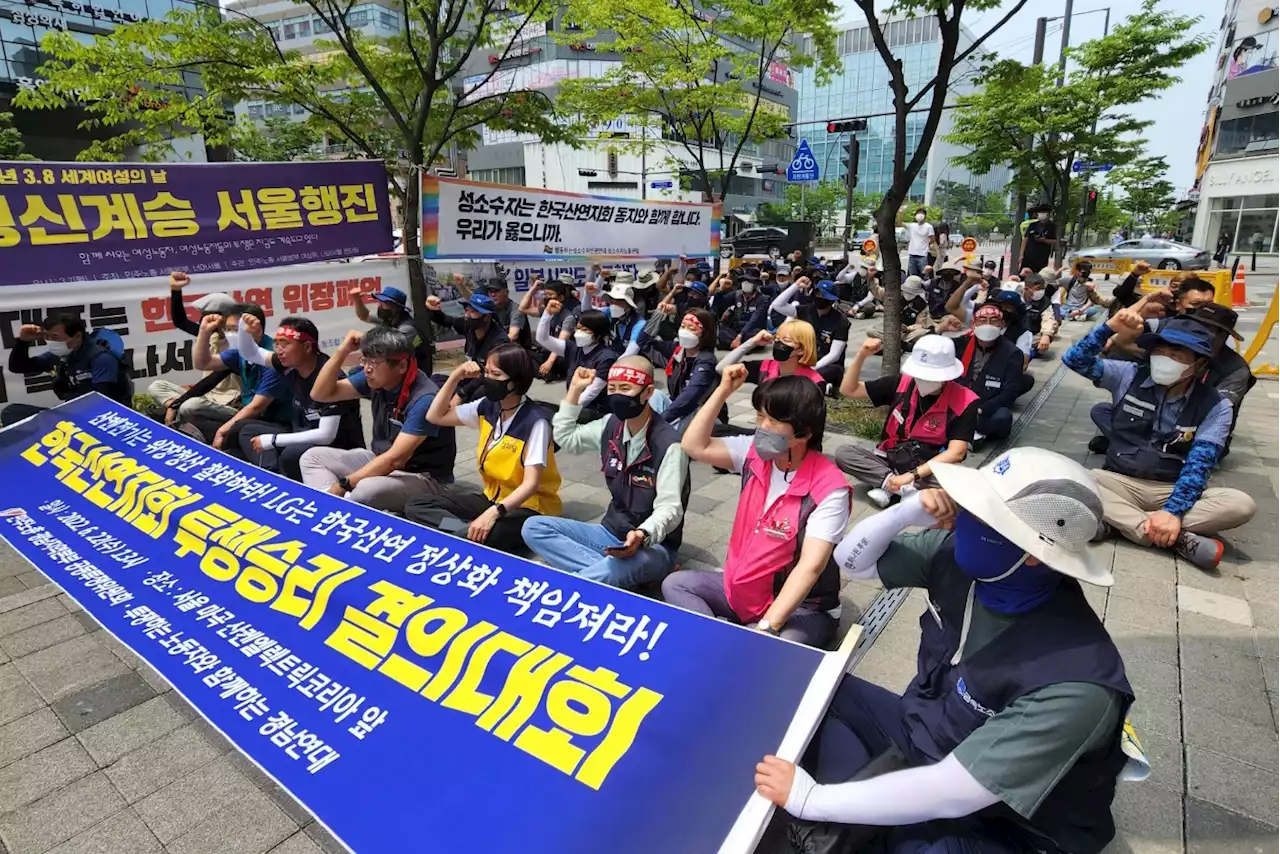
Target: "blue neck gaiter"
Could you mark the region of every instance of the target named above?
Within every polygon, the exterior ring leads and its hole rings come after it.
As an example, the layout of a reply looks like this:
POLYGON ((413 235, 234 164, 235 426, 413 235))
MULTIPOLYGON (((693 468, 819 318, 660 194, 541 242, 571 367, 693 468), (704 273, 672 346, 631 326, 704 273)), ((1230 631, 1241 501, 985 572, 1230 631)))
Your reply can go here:
POLYGON ((1052 597, 1062 577, 1059 573, 1042 564, 1028 565, 1024 562, 1026 555, 1023 549, 1005 538, 966 510, 960 510, 954 524, 954 553, 957 563, 967 576, 976 581, 975 596, 987 609, 1004 614, 1020 614, 1035 609, 1052 597))

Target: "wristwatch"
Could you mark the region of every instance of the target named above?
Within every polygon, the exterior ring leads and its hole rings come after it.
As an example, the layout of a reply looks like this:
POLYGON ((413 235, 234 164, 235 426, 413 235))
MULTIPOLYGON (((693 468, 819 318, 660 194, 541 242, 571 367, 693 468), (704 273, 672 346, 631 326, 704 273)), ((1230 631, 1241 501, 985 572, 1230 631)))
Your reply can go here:
POLYGON ((779 636, 779 631, 770 624, 767 619, 760 619, 755 627, 757 630, 762 631, 774 636, 779 636))
POLYGON ((653 545, 652 535, 643 529, 636 529, 642 531, 643 537, 641 546, 647 548, 653 545))
POLYGON ((497 513, 499 519, 505 518, 508 512, 508 510, 504 504, 500 503, 496 503, 494 507, 497 513))
POLYGON ((337 483, 345 492, 351 492, 354 487, 346 476, 342 476, 337 479, 337 483))

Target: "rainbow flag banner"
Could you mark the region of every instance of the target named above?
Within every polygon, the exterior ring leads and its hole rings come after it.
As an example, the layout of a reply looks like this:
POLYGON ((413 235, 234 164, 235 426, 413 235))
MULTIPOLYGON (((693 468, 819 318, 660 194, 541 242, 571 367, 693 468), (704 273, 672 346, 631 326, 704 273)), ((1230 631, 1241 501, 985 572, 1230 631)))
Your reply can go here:
POLYGON ((423 174, 422 181, 423 252, 427 259, 559 260, 691 256, 706 256, 719 253, 721 205, 708 203, 652 202, 464 181, 423 174))

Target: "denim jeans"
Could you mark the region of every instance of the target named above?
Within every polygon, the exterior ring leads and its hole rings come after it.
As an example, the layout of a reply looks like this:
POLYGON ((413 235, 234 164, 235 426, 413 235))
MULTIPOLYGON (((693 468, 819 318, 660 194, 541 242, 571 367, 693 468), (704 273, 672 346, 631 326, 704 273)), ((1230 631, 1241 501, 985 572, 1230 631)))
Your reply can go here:
POLYGON ((602 525, 555 517, 538 516, 526 520, 521 534, 526 545, 555 568, 599 582, 626 589, 633 589, 645 583, 659 580, 669 572, 674 563, 674 553, 662 546, 643 547, 631 558, 617 558, 605 556, 604 549, 620 547, 623 543, 602 525))
POLYGON ((923 274, 924 269, 927 264, 927 255, 909 255, 908 259, 907 276, 914 275, 919 276, 923 274))

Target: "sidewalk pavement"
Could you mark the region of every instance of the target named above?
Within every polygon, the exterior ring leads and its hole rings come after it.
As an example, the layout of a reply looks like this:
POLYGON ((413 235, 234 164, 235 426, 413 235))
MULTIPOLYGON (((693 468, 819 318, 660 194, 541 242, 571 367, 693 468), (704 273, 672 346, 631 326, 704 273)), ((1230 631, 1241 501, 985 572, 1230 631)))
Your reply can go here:
MULTIPOLYGON (((0 546, 0 854, 139 854, 164 851, 173 854, 311 854, 344 850, 312 817, 208 725, 155 671, 101 629, 73 601, 5 546, 0 546)), ((1168 555, 1114 540, 1103 545, 1118 582, 1110 591, 1089 589, 1089 597, 1120 646, 1138 699, 1131 714, 1154 768, 1149 781, 1120 784, 1114 811, 1119 832, 1109 851, 1139 854, 1260 854, 1277 851, 1277 548, 1277 383, 1264 380, 1247 397, 1231 454, 1214 482, 1246 489, 1259 500, 1259 517, 1234 533, 1220 574, 1208 575, 1168 555)), ((726 549, 739 480, 695 464, 689 512, 699 523, 686 526, 685 567, 717 568, 726 549)), ((1103 394, 1067 371, 1017 441, 1077 456, 1088 464, 1089 408, 1103 394)), ((894 690, 903 690, 913 674, 923 595, 915 592, 857 666, 857 675, 894 690)), ((564 513, 567 518, 595 519, 609 500, 595 458, 560 456, 564 513)), ((852 581, 843 590, 847 626, 879 591, 879 584, 852 581)), ((475 431, 460 430, 456 471, 463 482, 475 482, 475 431)), ((1057 370, 1065 343, 1055 346, 1055 358, 1032 363, 1038 386, 1022 402, 1028 406, 1057 370)), ((730 404, 734 423, 753 424, 749 393, 739 393, 730 404)), ((556 402, 564 389, 537 384, 537 397, 556 402)), ((856 488, 855 517, 875 511, 856 488)), ((850 439, 830 434, 824 448, 829 453, 850 439)), ((1083 335, 1086 324, 1067 324, 1065 335, 1083 335)), ((857 323, 852 347, 874 322, 857 323)), ((879 371, 873 358, 867 377, 879 371)))

